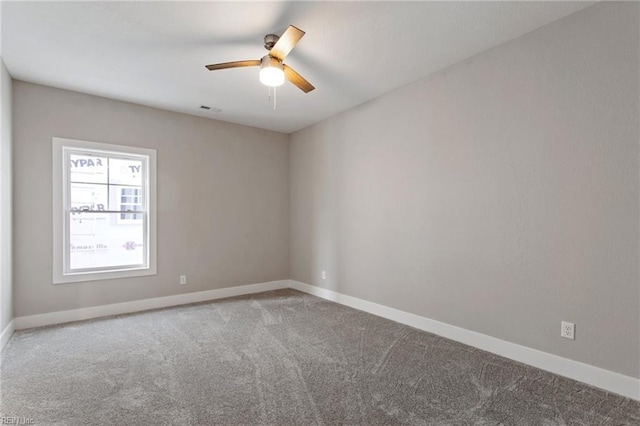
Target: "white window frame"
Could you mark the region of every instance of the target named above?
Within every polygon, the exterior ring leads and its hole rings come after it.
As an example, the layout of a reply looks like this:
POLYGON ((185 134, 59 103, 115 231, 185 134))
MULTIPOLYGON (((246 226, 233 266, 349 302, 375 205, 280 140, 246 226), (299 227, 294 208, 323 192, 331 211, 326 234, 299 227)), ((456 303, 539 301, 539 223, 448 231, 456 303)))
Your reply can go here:
POLYGON ((156 150, 149 149, 54 137, 52 141, 53 175, 52 183, 53 197, 53 283, 57 284, 112 279, 153 275, 157 274, 157 256, 156 245, 157 237, 156 214, 156 150), (71 272, 66 271, 66 266, 69 244, 67 236, 68 223, 68 215, 66 211, 65 185, 69 186, 68 177, 68 162, 65 162, 66 152, 73 149, 88 150, 93 151, 98 154, 103 153, 115 155, 120 154, 126 156, 140 156, 146 158, 147 167, 146 180, 143 190, 147 205, 146 242, 146 265, 118 269, 106 268, 98 270, 71 272))

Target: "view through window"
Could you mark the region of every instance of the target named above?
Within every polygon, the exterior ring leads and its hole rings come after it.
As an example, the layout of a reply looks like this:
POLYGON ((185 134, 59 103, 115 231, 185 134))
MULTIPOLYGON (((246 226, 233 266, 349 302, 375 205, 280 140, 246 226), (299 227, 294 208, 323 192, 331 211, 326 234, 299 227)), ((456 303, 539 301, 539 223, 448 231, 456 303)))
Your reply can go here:
POLYGON ((146 213, 144 191, 145 158, 125 156, 113 153, 91 153, 86 151, 68 150, 69 190, 67 199, 69 220, 68 245, 68 259, 67 272, 100 268, 115 268, 145 266, 145 221, 146 213))

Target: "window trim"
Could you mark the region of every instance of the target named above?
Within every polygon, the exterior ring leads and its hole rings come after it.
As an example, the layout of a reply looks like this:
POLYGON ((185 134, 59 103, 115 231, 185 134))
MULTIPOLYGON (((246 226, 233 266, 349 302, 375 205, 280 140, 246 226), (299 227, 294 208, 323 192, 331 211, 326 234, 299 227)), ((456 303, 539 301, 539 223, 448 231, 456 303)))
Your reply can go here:
POLYGON ((95 142, 54 137, 52 141, 52 163, 53 227, 53 284, 58 284, 156 275, 157 271, 157 255, 156 194, 157 190, 156 175, 156 150, 95 142), (65 212, 63 188, 66 182, 66 170, 64 158, 64 147, 72 149, 82 149, 134 155, 148 156, 147 187, 148 218, 147 225, 148 245, 147 254, 148 262, 147 266, 122 269, 108 269, 100 271, 89 271, 65 273, 66 241, 65 235, 67 218, 65 212))

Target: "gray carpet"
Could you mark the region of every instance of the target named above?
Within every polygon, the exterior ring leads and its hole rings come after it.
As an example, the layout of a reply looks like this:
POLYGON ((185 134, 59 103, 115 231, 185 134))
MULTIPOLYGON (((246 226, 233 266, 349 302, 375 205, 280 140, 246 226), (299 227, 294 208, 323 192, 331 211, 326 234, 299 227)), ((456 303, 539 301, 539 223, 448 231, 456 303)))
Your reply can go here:
POLYGON ((0 378, 0 415, 33 419, 35 424, 58 425, 339 425, 425 424, 430 425, 603 425, 640 424, 640 403, 402 325, 288 289, 249 296, 17 332, 4 350, 0 378))

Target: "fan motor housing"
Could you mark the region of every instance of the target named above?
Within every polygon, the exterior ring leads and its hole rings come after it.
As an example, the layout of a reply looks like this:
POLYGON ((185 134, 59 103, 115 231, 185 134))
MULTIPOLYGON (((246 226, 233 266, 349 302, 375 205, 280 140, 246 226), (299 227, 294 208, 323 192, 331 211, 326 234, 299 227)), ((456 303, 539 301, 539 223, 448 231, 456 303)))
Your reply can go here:
POLYGON ((280 37, 278 35, 272 34, 266 34, 264 38, 264 45, 265 49, 270 50, 272 49, 275 44, 276 44, 280 37))

